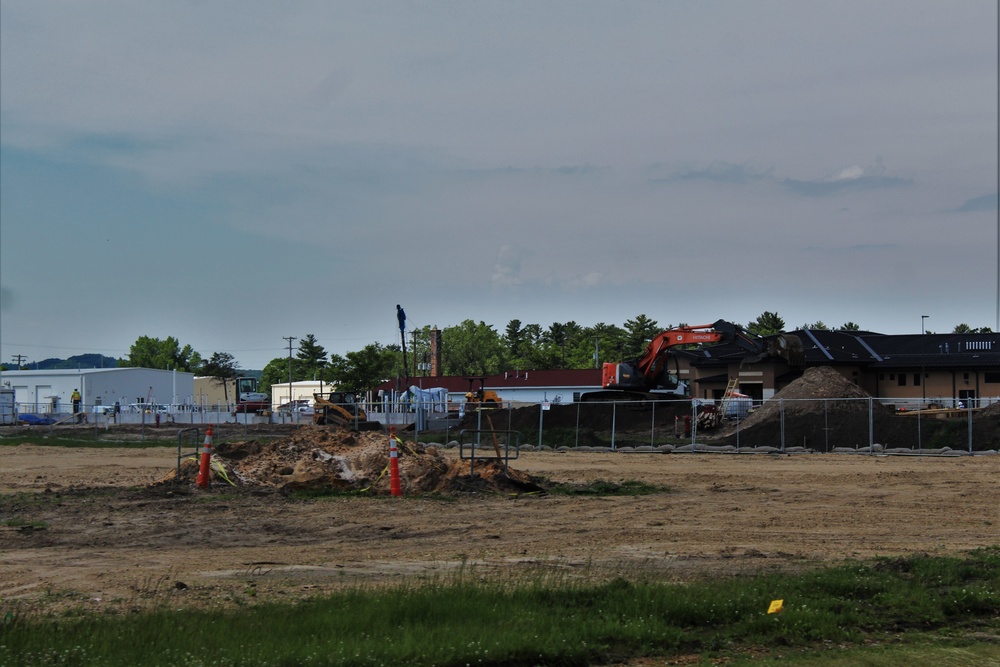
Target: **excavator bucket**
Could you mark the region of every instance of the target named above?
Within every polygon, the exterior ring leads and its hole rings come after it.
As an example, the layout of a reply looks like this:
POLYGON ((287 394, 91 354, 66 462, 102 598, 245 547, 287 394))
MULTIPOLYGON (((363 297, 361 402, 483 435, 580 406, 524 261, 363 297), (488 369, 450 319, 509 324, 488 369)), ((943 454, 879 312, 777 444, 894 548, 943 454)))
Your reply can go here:
POLYGON ((800 339, 796 336, 789 334, 780 334, 771 340, 768 351, 770 356, 782 358, 792 367, 802 367, 805 363, 804 347, 800 339))

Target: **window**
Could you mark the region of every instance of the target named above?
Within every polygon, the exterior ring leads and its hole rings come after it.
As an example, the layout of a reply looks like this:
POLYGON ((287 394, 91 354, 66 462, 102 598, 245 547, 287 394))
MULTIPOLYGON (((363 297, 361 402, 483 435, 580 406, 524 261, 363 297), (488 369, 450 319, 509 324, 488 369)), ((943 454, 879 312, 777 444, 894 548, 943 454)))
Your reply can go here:
POLYGON ((1000 383, 1000 372, 984 372, 984 383, 1000 383))
POLYGON ((919 373, 915 373, 913 376, 913 386, 920 386, 921 382, 921 378, 919 373))
POLYGON ((897 386, 901 387, 906 386, 906 376, 904 373, 900 373, 897 377, 897 386))

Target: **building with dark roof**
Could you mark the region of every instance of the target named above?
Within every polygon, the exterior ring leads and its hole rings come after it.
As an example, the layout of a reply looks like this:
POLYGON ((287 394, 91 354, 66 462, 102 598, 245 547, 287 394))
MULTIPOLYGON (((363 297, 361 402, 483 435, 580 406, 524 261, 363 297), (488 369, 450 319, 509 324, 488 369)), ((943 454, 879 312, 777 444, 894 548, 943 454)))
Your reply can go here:
MULTIPOLYGON (((674 351, 667 369, 688 387, 691 397, 717 401, 734 381, 737 390, 759 401, 769 398, 802 375, 804 369, 813 366, 829 366, 879 400, 902 407, 926 406, 955 407, 960 403, 973 407, 1000 401, 1000 333, 889 335, 865 331, 839 331, 809 329, 790 332, 802 342, 805 359, 804 367, 793 367, 780 358, 747 363, 752 354, 735 344, 722 344, 674 351)), ((578 401, 582 393, 601 389, 601 369, 512 371, 482 378, 482 388, 496 391, 502 400, 525 403, 554 402, 570 403, 578 401)), ((463 401, 466 392, 481 387, 464 376, 411 378, 410 384, 423 388, 446 387, 450 401, 463 401)), ((390 381, 374 389, 385 392, 405 391, 402 381, 390 381)))
MULTIPOLYGON (((1000 399, 1000 333, 887 335, 873 332, 830 331, 809 329, 790 332, 803 342, 806 366, 829 366, 876 398, 903 406, 930 405, 952 407, 960 403, 975 405, 1000 399)), ((693 395, 702 398, 720 398, 731 378, 737 378, 739 391, 760 400, 768 398, 801 375, 803 369, 790 368, 783 360, 765 360, 749 365, 741 365, 749 355, 733 344, 683 351, 677 355, 683 362, 680 377, 688 381, 693 395)))

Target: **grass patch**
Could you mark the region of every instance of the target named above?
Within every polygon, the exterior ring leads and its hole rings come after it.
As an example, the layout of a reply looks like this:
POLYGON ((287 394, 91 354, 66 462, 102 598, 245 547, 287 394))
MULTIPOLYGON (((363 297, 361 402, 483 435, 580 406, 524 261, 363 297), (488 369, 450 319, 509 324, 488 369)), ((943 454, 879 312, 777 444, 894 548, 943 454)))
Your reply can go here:
POLYGON ((559 483, 545 486, 548 493, 556 495, 577 496, 638 496, 662 493, 669 493, 671 489, 665 486, 651 484, 635 480, 629 480, 621 482, 615 482, 603 480, 598 480, 582 484, 559 483))
POLYGON ((930 664, 913 659, 928 647, 937 659, 960 654, 966 647, 973 657, 995 655, 995 646, 975 639, 1000 634, 1000 548, 979 550, 961 558, 918 557, 851 564, 809 573, 708 581, 685 585, 617 580, 601 583, 568 580, 484 581, 462 570, 452 581, 390 588, 359 588, 293 604, 264 603, 229 611, 169 609, 123 617, 89 615, 66 618, 18 618, 0 607, 0 664, 39 666, 76 664, 99 665, 325 665, 500 666, 617 664, 644 657, 698 654, 705 661, 748 664, 763 657, 793 659, 792 664, 828 666, 853 664, 930 664), (784 599, 782 614, 766 614, 770 599, 784 599))

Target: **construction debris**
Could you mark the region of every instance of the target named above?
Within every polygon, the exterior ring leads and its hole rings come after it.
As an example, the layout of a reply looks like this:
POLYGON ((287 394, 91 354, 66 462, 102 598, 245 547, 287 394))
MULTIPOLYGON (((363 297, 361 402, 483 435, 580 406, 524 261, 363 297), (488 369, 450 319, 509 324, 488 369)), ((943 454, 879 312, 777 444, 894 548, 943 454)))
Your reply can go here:
MULTIPOLYGON (((389 436, 385 434, 306 426, 289 436, 266 442, 252 440, 217 443, 213 450, 212 483, 246 487, 264 487, 284 491, 336 489, 390 495, 389 454, 389 436)), ((474 477, 470 477, 469 462, 444 456, 436 447, 413 442, 398 441, 400 474, 403 494, 494 492, 518 493, 539 491, 543 488, 529 475, 507 468, 497 459, 476 459, 474 477)), ((181 481, 194 481, 198 468, 196 460, 183 461, 179 472, 181 481)), ((173 483, 178 475, 175 471, 158 483, 173 483)))

